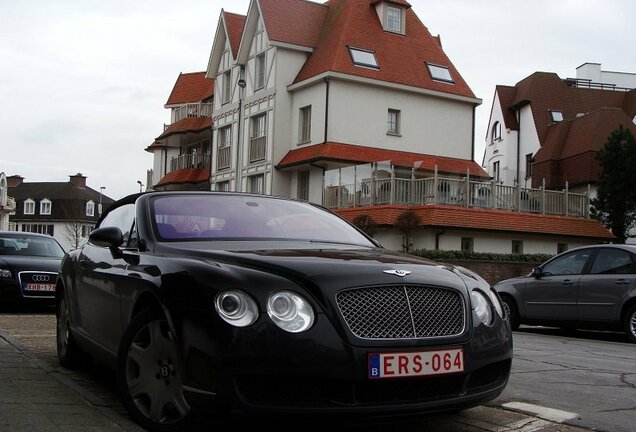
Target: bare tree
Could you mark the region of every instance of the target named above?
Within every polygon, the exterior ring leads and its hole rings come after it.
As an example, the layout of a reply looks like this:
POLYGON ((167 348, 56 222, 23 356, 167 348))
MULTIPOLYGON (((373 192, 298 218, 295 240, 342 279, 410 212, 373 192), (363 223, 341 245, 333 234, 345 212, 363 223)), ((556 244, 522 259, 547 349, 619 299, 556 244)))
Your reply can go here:
POLYGON ((84 240, 82 231, 85 208, 83 200, 80 199, 77 192, 74 190, 65 201, 64 209, 65 221, 66 219, 64 236, 73 249, 79 248, 83 244, 84 240))
POLYGON ((419 226, 422 220, 415 210, 407 210, 400 214, 397 218, 394 226, 404 235, 403 251, 407 253, 411 252, 413 244, 412 241, 412 236, 414 232, 419 226))
POLYGON ((353 224, 368 235, 372 237, 376 231, 377 225, 374 220, 370 215, 366 214, 362 214, 355 217, 352 222, 353 224))

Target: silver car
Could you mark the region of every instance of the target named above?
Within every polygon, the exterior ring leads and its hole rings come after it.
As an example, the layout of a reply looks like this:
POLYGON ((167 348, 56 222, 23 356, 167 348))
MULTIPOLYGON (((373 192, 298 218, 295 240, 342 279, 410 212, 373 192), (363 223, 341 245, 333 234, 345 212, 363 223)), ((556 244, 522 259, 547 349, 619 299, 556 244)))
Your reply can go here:
POLYGON ((573 249, 556 256, 536 268, 528 275, 499 282, 494 287, 500 296, 514 330, 518 329, 520 324, 543 325, 571 328, 625 330, 630 341, 636 343, 636 245, 596 245, 573 249))

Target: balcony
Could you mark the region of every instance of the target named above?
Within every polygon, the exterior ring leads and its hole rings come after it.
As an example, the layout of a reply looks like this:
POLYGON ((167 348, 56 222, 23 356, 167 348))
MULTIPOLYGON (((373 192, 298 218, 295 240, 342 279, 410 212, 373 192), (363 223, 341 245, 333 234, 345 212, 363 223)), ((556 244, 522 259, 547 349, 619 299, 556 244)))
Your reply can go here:
POLYGON ((212 117, 213 105, 212 103, 193 103, 189 104, 186 104, 178 108, 173 108, 173 123, 174 123, 188 117, 212 117))
POLYGON ((217 154, 217 170, 222 170, 230 168, 231 162, 231 146, 226 146, 218 149, 217 154))
POLYGON ((448 205, 477 208, 493 209, 581 217, 589 218, 589 193, 584 194, 570 193, 567 188, 561 191, 546 190, 545 188, 523 188, 501 185, 494 181, 486 182, 472 181, 469 176, 462 178, 447 178, 436 175, 428 178, 396 178, 393 174, 392 178, 368 178, 349 184, 332 185, 324 188, 323 203, 327 208, 343 208, 364 206, 394 204, 399 205, 448 205))
POLYGON ((170 172, 178 170, 189 169, 210 169, 211 165, 211 158, 209 153, 203 154, 198 154, 183 154, 177 157, 171 159, 170 164, 170 172))
POLYGON ((262 136, 258 137, 254 137, 250 139, 249 154, 249 162, 251 163, 266 159, 265 158, 266 148, 266 136, 262 136))

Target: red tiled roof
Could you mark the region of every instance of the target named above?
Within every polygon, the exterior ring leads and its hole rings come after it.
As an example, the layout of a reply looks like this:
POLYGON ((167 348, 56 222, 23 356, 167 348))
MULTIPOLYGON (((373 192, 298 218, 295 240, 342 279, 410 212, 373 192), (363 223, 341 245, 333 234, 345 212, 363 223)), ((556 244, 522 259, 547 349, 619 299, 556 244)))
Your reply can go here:
POLYGON ((378 225, 393 225, 396 219, 402 212, 412 209, 416 211, 422 220, 422 226, 471 229, 556 235, 602 239, 610 239, 614 236, 596 220, 572 217, 513 212, 495 210, 436 205, 414 207, 404 206, 382 206, 362 207, 339 209, 334 211, 351 222, 357 216, 365 214, 371 216, 378 225))
POLYGON ((198 132, 206 129, 207 128, 211 128, 213 122, 211 117, 187 117, 170 125, 156 140, 159 140, 171 135, 175 134, 191 132, 198 132))
POLYGON ((583 88, 568 86, 556 73, 536 72, 516 84, 514 97, 511 103, 506 107, 502 106, 502 109, 524 104, 530 102, 538 136, 542 146, 548 130, 553 123, 550 114, 550 110, 562 111, 564 119, 573 119, 582 113, 588 113, 604 107, 622 108, 631 92, 628 93, 617 91, 583 88))
POLYGON ((173 171, 164 176, 155 186, 163 186, 168 184, 181 183, 198 183, 202 182, 209 181, 210 175, 210 169, 183 169, 179 170, 173 171))
POLYGON ((499 97, 500 104, 504 119, 505 127, 512 130, 518 130, 518 124, 517 119, 514 112, 511 108, 512 107, 516 91, 516 87, 496 85, 496 91, 499 97))
POLYGON ((395 165, 409 167, 414 166, 419 169, 434 171, 436 164, 440 172, 459 174, 465 174, 469 169, 472 176, 489 177, 488 173, 474 161, 447 157, 369 147, 331 142, 321 144, 313 145, 289 151, 276 167, 282 168, 320 160, 331 160, 362 163, 389 161, 395 165))
POLYGON ((232 13, 224 11, 224 17, 226 28, 230 42, 232 50, 233 57, 236 58, 241 40, 241 38, 246 18, 246 16, 232 13))
MULTIPOLYGON (((328 5, 328 13, 321 30, 314 51, 301 69, 295 80, 298 83, 328 71, 346 74, 473 98, 474 94, 444 52, 441 46, 411 9, 406 9, 406 35, 400 35, 384 31, 375 9, 368 0, 329 0, 328 5), (379 70, 354 66, 347 46, 374 50, 379 66, 379 70), (448 67, 456 84, 450 84, 433 80, 430 75, 426 66, 427 62, 448 67)), ((304 23, 304 18, 287 12, 282 14, 276 19, 286 23, 304 23)), ((286 0, 261 0, 261 4, 275 1, 282 6, 301 4, 306 2, 286 0)), ((270 35, 269 24, 267 30, 270 35)))
POLYGON ((268 36, 270 40, 282 42, 300 46, 315 47, 320 36, 325 18, 329 9, 328 4, 321 4, 303 0, 260 0, 259 2, 263 15, 268 36))
POLYGON ((214 84, 214 80, 205 78, 206 72, 196 72, 192 73, 180 73, 167 102, 166 105, 177 105, 181 104, 199 102, 213 95, 214 84))
POLYGON ((156 141, 155 141, 144 150, 152 153, 155 149, 164 147, 164 144, 160 142, 156 141))

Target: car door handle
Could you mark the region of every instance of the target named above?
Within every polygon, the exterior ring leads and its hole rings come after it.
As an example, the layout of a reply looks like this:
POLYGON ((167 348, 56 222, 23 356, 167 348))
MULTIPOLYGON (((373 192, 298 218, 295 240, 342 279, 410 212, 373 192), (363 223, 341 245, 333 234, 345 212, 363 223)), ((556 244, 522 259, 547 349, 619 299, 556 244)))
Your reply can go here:
POLYGON ((629 285, 630 281, 626 279, 619 279, 615 281, 615 284, 620 285, 629 285))
POLYGON ((572 280, 566 279, 567 280, 563 280, 561 284, 564 285, 573 285, 574 282, 572 280))

